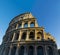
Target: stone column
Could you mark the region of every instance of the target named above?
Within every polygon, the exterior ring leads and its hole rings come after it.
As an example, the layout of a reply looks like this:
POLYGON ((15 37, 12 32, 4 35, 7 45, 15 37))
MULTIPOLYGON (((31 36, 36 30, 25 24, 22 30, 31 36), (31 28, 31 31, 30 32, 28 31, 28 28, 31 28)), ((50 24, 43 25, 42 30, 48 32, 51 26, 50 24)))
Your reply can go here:
POLYGON ((5 55, 6 51, 6 48, 5 48, 2 55, 5 55))
POLYGON ((47 48, 47 46, 44 46, 44 50, 45 54, 43 55, 48 55, 47 48))
POLYGON ((13 34, 12 43, 14 41, 15 37, 15 35, 16 33, 13 34))
POLYGON ((20 47, 18 43, 15 55, 18 55, 19 51, 18 53, 20 47))
POLYGON ((30 22, 28 22, 28 27, 30 27, 30 22))
POLYGON ((37 33, 35 28, 35 40, 37 40, 37 33))
POLYGON ((18 23, 16 26, 16 30, 18 27, 18 23))
POLYGON ((24 22, 22 22, 22 28, 24 28, 24 22))
POLYGON ((9 37, 7 41, 8 41, 9 43, 10 39, 11 34, 9 32, 9 37))
POLYGON ((26 45, 26 49, 27 55, 28 55, 29 52, 28 45, 26 45))
POLYGON ((11 55, 12 45, 10 47, 9 54, 7 55, 11 55))
POLYGON ((34 50, 34 55, 37 55, 37 47, 35 45, 34 50))
POLYGON ((35 27, 38 27, 37 21, 35 19, 35 27))
POLYGON ((52 48, 53 52, 53 55, 60 55, 58 53, 58 49, 56 47, 52 47, 53 49, 52 48))
POLYGON ((42 40, 44 40, 44 28, 42 31, 42 40))
POLYGON ((26 40, 29 40, 29 31, 27 29, 27 35, 26 40))
POLYGON ((5 48, 3 55, 8 55, 9 51, 9 49, 10 48, 6 47, 5 48))
POLYGON ((45 45, 42 45, 43 51, 43 55, 46 55, 46 52, 45 45))
POLYGON ((24 55, 27 55, 27 47, 25 45, 24 55))
POLYGON ((8 51, 7 53, 8 49, 7 51, 8 47, 5 47, 5 51, 4 55, 7 55, 8 51))
POLYGON ((0 51, 0 55, 3 55, 4 49, 5 49, 3 45, 1 52, 0 51))
POLYGON ((22 31, 20 30, 18 41, 20 41, 22 36, 22 31))

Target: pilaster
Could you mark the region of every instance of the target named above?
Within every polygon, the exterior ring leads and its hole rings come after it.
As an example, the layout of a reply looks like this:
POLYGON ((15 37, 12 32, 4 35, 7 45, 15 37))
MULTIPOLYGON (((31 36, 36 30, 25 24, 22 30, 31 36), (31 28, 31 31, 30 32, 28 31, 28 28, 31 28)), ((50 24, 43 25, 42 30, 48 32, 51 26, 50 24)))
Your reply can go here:
POLYGON ((16 30, 18 27, 18 23, 16 26, 16 30))
POLYGON ((9 54, 7 55, 11 55, 12 45, 10 47, 9 54))
POLYGON ((27 29, 27 35, 26 40, 29 40, 29 31, 27 29))
POLYGON ((37 36, 36 29, 35 30, 35 40, 37 40, 37 36))
POLYGON ((28 27, 30 27, 30 22, 28 22, 28 27))
POLYGON ((18 41, 20 41, 22 36, 22 31, 20 30, 18 41))
POLYGON ((43 55, 48 55, 47 48, 47 46, 44 46, 44 50, 45 54, 43 55))
POLYGON ((34 51, 34 55, 37 55, 37 47, 35 45, 34 48, 35 46, 34 51))
POLYGON ((28 55, 27 52, 27 47, 25 45, 24 54, 24 55, 28 55))
POLYGON ((19 47, 20 47, 18 43, 15 55, 20 55, 18 54, 19 52, 19 47))
POLYGON ((15 37, 15 32, 13 35, 12 41, 14 41, 15 37))
POLYGON ((35 19, 35 27, 38 27, 37 21, 35 19))
POLYGON ((2 49, 0 53, 2 55, 3 55, 4 49, 6 48, 2 47, 2 49))
POLYGON ((22 22, 22 28, 24 28, 24 22, 22 22))

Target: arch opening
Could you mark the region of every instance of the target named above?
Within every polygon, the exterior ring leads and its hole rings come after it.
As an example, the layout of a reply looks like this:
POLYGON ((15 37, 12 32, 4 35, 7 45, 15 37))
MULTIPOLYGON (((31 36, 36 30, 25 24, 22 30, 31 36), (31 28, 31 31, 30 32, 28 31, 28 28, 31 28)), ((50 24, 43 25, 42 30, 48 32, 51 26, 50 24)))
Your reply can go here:
POLYGON ((15 55, 16 51, 16 46, 14 46, 11 51, 11 55, 15 55))
POLYGON ((28 23, 25 23, 24 26, 24 28, 28 27, 28 23))
POLYGON ((40 40, 42 39, 42 34, 43 33, 39 32, 37 34, 37 39, 41 39, 40 40))
POLYGON ((30 32, 29 37, 29 39, 34 39, 35 34, 33 33, 35 32, 30 32))
POLYGON ((43 52, 44 54, 43 50, 43 47, 39 46, 37 48, 37 55, 44 55, 43 52))
POLYGON ((30 27, 34 27, 35 26, 34 22, 31 22, 30 25, 30 27))
POLYGON ((47 52, 48 50, 48 55, 53 55, 53 49, 49 46, 48 45, 47 52))
POLYGON ((28 55, 34 55, 34 50, 33 46, 30 46, 29 48, 28 55))
POLYGON ((13 35, 12 33, 10 37, 9 36, 9 41, 12 41, 13 35))
POLYGON ((9 49, 11 48, 7 47, 5 51, 5 55, 8 55, 9 53, 9 49))
POLYGON ((18 55, 24 55, 24 46, 22 46, 19 48, 18 55))
POLYGON ((19 23, 18 26, 18 28, 21 28, 21 23, 19 23))
POLYGON ((20 39, 25 40, 26 38, 26 34, 28 33, 24 32, 22 34, 22 38, 20 39))
POLYGON ((19 36, 19 33, 16 33, 15 38, 15 40, 18 40, 19 36))

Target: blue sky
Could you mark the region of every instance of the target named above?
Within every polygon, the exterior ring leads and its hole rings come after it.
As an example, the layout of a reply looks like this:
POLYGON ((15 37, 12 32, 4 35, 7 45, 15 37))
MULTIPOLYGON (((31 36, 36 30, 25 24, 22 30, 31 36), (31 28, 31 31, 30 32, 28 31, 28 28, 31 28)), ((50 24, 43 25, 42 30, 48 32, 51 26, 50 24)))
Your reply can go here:
POLYGON ((55 37, 57 45, 58 45, 58 48, 60 48, 60 40, 59 42, 60 38, 60 0, 0 0, 0 44, 2 41, 2 39, 5 33, 7 28, 8 28, 9 22, 12 20, 10 19, 14 19, 12 18, 22 13, 26 12, 30 12, 36 17, 39 24, 39 26, 44 26, 45 27, 45 31, 48 32, 50 32, 52 35, 53 36, 55 37))

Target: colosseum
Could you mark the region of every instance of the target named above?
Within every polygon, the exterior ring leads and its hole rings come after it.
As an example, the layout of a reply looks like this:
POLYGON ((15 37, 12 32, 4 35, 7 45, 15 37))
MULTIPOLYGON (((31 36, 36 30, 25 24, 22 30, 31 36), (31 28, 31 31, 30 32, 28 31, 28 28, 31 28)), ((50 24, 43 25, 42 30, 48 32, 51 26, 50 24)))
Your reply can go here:
POLYGON ((46 33, 44 30, 44 29, 45 28, 40 26, 40 28, 35 17, 29 12, 26 13, 24 13, 17 16, 13 18, 9 24, 9 27, 7 29, 5 34, 3 38, 2 44, 0 46, 0 55, 58 55, 58 51, 55 39, 50 33, 46 33))

